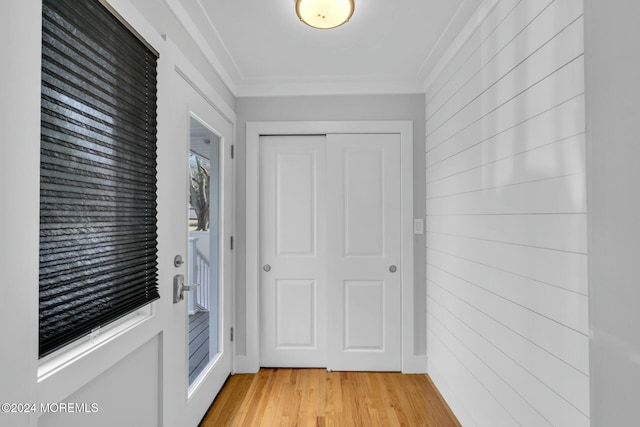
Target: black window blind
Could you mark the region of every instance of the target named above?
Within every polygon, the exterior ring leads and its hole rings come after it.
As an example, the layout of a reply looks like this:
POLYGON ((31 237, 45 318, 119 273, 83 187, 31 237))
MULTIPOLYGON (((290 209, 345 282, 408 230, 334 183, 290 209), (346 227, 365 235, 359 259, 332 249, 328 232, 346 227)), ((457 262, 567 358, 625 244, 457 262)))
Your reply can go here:
POLYGON ((156 102, 157 54, 148 48, 97 0, 43 0, 42 50, 39 309, 39 353, 41 357, 159 298, 157 280, 156 169, 156 102))

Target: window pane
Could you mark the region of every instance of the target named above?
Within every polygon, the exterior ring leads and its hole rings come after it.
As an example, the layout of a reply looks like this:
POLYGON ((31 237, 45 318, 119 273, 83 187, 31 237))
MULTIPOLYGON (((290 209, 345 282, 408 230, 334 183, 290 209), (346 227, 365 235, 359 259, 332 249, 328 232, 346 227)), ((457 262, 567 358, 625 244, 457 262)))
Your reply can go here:
POLYGON ((43 0, 42 41, 40 248, 40 357, 45 355, 105 324, 117 319, 158 298, 156 250, 156 56, 96 0, 43 0))

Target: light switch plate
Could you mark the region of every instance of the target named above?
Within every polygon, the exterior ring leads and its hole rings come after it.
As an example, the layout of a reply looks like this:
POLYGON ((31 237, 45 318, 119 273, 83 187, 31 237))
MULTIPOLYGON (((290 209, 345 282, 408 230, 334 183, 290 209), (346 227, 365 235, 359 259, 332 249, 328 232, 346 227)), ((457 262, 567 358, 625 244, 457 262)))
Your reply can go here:
POLYGON ((415 236, 416 235, 420 235, 424 234, 424 220, 420 218, 416 218, 415 220, 414 218, 414 225, 413 227, 415 236))

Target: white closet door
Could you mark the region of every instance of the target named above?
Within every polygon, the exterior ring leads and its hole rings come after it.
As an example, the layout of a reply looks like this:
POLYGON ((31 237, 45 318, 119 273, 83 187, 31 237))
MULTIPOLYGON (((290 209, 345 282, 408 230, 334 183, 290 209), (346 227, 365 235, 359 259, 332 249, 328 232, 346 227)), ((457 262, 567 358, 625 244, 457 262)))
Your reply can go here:
POLYGON ((326 252, 325 205, 326 165, 325 160, 326 136, 265 136, 260 138, 260 236, 261 258, 260 296, 261 304, 261 367, 326 367, 326 252))
POLYGON ((401 258, 400 136, 396 134, 333 134, 327 136, 327 250, 328 318, 328 368, 334 370, 401 371, 401 273, 399 269, 401 258))
POLYGON ((401 311, 400 230, 400 137, 396 134, 333 134, 326 136, 266 136, 260 138, 260 219, 261 275, 260 279, 261 323, 261 367, 327 367, 333 370, 358 370, 401 371, 401 311))

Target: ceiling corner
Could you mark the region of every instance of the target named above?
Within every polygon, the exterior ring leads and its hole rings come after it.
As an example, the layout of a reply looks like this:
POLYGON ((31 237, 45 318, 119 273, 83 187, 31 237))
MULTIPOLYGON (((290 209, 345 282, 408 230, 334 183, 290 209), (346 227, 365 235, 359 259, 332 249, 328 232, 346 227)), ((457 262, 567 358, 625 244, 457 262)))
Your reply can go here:
POLYGON ((211 30, 215 34, 216 43, 210 43, 208 38, 198 24, 193 20, 192 16, 193 11, 188 11, 180 0, 161 0, 194 41, 206 59, 219 76, 223 82, 229 89, 234 96, 237 96, 238 86, 243 80, 242 75, 233 58, 228 52, 224 43, 215 29, 215 27, 204 10, 199 0, 195 0, 200 11, 201 16, 207 20, 211 30))
POLYGON ((477 9, 482 0, 463 0, 449 21, 438 39, 423 61, 417 73, 417 77, 424 83, 427 78, 433 69, 444 55, 450 48, 456 37, 467 24, 471 17, 477 9))

